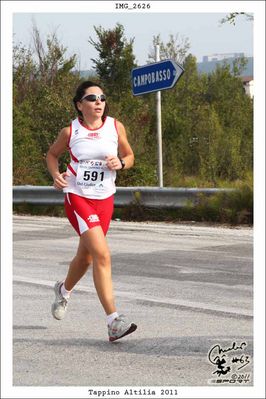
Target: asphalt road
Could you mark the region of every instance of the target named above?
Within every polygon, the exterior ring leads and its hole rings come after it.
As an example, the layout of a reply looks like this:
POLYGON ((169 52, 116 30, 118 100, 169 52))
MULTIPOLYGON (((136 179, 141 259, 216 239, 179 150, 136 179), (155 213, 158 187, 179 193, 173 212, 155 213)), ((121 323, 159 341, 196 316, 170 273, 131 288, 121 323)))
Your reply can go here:
POLYGON ((107 236, 112 255, 113 279, 118 312, 127 314, 138 326, 137 332, 114 343, 108 343, 105 316, 95 293, 91 270, 80 281, 72 295, 66 318, 60 322, 52 318, 50 310, 54 297, 52 288, 56 280, 64 278, 70 261, 76 250, 78 237, 65 218, 14 216, 13 303, 13 386, 183 386, 252 385, 253 357, 253 287, 252 228, 225 228, 159 223, 129 223, 114 220, 107 236), (246 381, 238 381, 244 373, 248 376, 246 381), (217 359, 226 361, 218 364, 217 359))

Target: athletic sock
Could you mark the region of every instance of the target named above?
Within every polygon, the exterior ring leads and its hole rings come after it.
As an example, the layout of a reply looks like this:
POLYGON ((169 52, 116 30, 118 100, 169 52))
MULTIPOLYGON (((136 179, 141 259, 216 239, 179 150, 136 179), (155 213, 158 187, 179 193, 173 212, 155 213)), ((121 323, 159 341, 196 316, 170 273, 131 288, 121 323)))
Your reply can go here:
POLYGON ((70 291, 66 290, 64 283, 61 285, 61 290, 60 288, 62 296, 66 299, 69 299, 70 297, 70 295, 72 291, 70 291))
POLYGON ((115 312, 109 315, 107 315, 107 324, 110 326, 115 318, 119 316, 117 312, 115 312))

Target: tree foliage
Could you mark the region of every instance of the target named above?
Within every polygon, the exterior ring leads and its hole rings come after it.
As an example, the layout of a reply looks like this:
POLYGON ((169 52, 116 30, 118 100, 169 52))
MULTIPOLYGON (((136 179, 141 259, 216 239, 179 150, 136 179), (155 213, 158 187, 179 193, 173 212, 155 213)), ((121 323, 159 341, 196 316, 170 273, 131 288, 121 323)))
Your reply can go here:
MULTIPOLYGON (((50 145, 55 139, 62 127, 69 125, 71 118, 75 115, 71 102, 74 92, 74 87, 79 83, 79 77, 72 73, 76 60, 74 55, 69 58, 65 57, 66 49, 59 43, 55 34, 49 35, 44 44, 36 27, 33 27, 34 49, 27 49, 19 43, 13 47, 13 102, 14 106, 13 119, 14 128, 13 133, 14 141, 13 154, 14 182, 28 184, 48 183, 49 177, 45 163, 45 155, 50 145), (24 159, 20 156, 24 153, 24 159)), ((61 167, 64 168, 68 160, 68 156, 66 154, 61 160, 61 167)))
POLYGON ((90 37, 88 42, 95 47, 99 54, 99 58, 92 60, 94 64, 94 68, 100 80, 105 87, 107 94, 111 94, 115 100, 130 90, 130 73, 132 68, 136 66, 135 61, 135 57, 133 53, 133 45, 134 39, 127 40, 124 35, 124 28, 121 24, 117 23, 114 29, 104 30, 101 26, 97 27, 94 27, 97 37, 97 42, 90 37))
POLYGON ((183 63, 188 51, 190 47, 189 39, 183 36, 170 34, 168 43, 164 43, 161 38, 160 34, 153 37, 153 44, 149 54, 148 55, 148 62, 155 62, 156 60, 155 49, 156 45, 159 45, 160 55, 160 59, 171 59, 181 64, 183 63))
POLYGON ((236 23, 236 19, 240 17, 238 16, 245 16, 248 21, 253 21, 253 15, 243 12, 233 12, 228 14, 223 18, 221 19, 220 24, 230 23, 231 24, 235 25, 236 23))
MULTIPOLYGON (((189 47, 188 39, 171 35, 165 44, 158 35, 153 38, 153 44, 160 44, 161 59, 171 58, 183 65, 185 72, 173 89, 162 91, 162 121, 164 180, 166 186, 194 185, 218 186, 221 181, 228 183, 242 179, 252 173, 253 157, 253 102, 245 93, 239 76, 245 64, 245 59, 236 60, 232 70, 228 64, 217 67, 215 71, 207 75, 198 73, 196 59, 193 55, 188 53, 189 47)), ((62 127, 67 126, 76 116, 72 101, 76 88, 81 81, 79 74, 74 72, 77 62, 76 55, 66 57, 66 49, 59 42, 55 33, 51 34, 43 41, 37 28, 33 27, 34 49, 28 48, 20 44, 14 45, 13 58, 13 150, 14 184, 51 184, 44 160, 46 152, 62 127)), ((101 27, 95 27, 97 40, 89 39, 89 44, 95 47, 99 55, 93 61, 97 76, 93 78, 102 84, 108 96, 110 115, 121 121, 125 125, 130 143, 134 151, 136 160, 134 168, 118 173, 117 186, 157 185, 157 150, 155 94, 133 97, 131 90, 130 71, 136 64, 133 48, 134 39, 126 39, 122 25, 118 24, 112 29, 105 30, 101 27)), ((69 159, 67 152, 60 158, 60 170, 64 170, 69 159)), ((148 56, 150 62, 155 60, 152 50, 148 56)))

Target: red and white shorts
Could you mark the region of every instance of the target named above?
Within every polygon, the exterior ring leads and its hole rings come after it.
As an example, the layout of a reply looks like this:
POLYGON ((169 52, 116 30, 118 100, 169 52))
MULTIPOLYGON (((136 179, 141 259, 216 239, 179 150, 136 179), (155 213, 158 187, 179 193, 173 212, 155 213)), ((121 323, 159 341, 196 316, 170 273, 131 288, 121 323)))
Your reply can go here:
POLYGON ((109 227, 113 212, 114 204, 114 195, 111 196, 105 199, 91 199, 87 198, 71 193, 65 193, 65 208, 66 214, 70 222, 78 234, 80 235, 86 231, 96 226, 101 226, 105 236, 106 235, 109 227))

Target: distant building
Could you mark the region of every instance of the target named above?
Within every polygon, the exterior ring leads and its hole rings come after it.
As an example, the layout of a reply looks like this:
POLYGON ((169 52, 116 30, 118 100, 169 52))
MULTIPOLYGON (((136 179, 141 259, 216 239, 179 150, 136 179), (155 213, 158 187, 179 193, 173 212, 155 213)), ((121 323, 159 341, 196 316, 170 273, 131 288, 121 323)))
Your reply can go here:
POLYGON ((246 94, 252 98, 254 97, 254 83, 253 76, 244 76, 242 77, 241 77, 246 94))
MULTIPOLYGON (((224 63, 225 63, 230 66, 230 70, 232 70, 235 58, 229 58, 229 59, 218 61, 201 62, 197 63, 197 69, 199 73, 204 73, 209 74, 215 71, 218 65, 222 67, 224 63)), ((243 70, 241 72, 241 76, 253 76, 253 57, 246 57, 247 61, 247 63, 243 70)))
POLYGON ((203 56, 203 62, 219 61, 230 58, 237 58, 244 57, 244 53, 224 53, 222 54, 215 54, 203 56))

